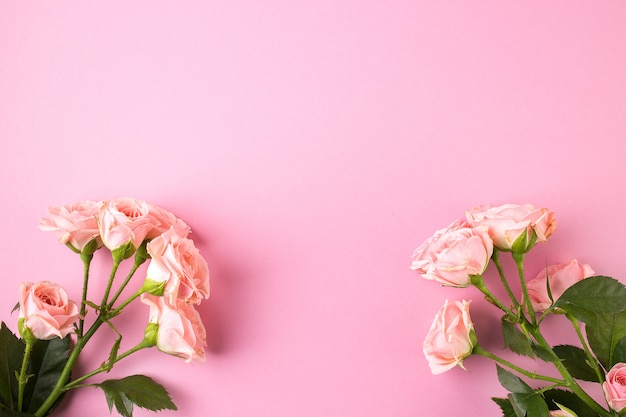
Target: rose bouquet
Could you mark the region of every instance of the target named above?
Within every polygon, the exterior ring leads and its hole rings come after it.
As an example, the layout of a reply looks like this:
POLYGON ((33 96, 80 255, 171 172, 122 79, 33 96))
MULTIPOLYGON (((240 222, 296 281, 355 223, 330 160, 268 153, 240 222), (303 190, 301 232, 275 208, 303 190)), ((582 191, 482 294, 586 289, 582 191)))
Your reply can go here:
POLYGON ((423 277, 449 287, 475 287, 489 303, 501 310, 501 329, 505 347, 513 352, 539 361, 547 370, 541 373, 527 369, 489 351, 480 345, 470 315, 470 301, 446 301, 436 316, 423 344, 423 351, 433 374, 439 374, 458 366, 463 367, 463 361, 472 354, 485 357, 495 362, 499 382, 509 393, 506 398, 493 398, 505 417, 597 417, 626 416, 626 289, 621 282, 606 276, 597 276, 591 267, 575 260, 547 267, 532 279, 526 280, 524 262, 526 254, 538 243, 547 241, 556 229, 555 214, 546 208, 538 209, 530 205, 507 204, 499 207, 483 207, 466 212, 465 219, 456 221, 446 228, 439 230, 415 250, 411 268, 423 277), (556 314, 572 326, 576 346, 567 344, 551 345, 541 331, 544 320, 556 314), (504 254, 510 254, 517 270, 512 281, 507 277, 500 257, 504 254), (484 273, 491 264, 496 268, 499 279, 484 279, 484 273))
POLYGON ((109 372, 116 363, 144 349, 155 347, 165 353, 190 361, 203 361, 206 342, 206 332, 196 306, 209 295, 208 266, 189 236, 190 230, 187 224, 170 212, 141 200, 124 198, 108 201, 87 201, 48 209, 49 217, 40 220, 40 229, 57 233, 60 241, 80 256, 83 266, 82 290, 78 294, 80 302, 73 301, 64 288, 50 281, 21 283, 19 290, 19 301, 14 310, 19 309, 17 337, 3 322, 0 331, 0 416, 42 417, 50 414, 60 403, 68 391, 87 386, 102 389, 111 413, 114 406, 121 416, 130 417, 135 406, 154 411, 177 408, 165 388, 147 376, 133 375, 119 379, 97 380, 96 376, 109 372), (144 335, 135 346, 127 350, 121 351, 122 335, 115 325, 123 316, 127 306, 137 300, 149 306, 144 335), (103 350, 102 364, 95 369, 80 375, 75 372, 81 354, 94 335, 107 327, 114 336, 103 350), (90 290, 90 266, 95 253, 102 248, 112 256, 112 268, 104 290, 95 297, 90 290), (134 286, 130 286, 139 267, 149 260, 145 277, 134 286), (124 279, 116 277, 121 263, 129 260, 128 273, 124 279), (139 288, 128 297, 125 289, 139 288))

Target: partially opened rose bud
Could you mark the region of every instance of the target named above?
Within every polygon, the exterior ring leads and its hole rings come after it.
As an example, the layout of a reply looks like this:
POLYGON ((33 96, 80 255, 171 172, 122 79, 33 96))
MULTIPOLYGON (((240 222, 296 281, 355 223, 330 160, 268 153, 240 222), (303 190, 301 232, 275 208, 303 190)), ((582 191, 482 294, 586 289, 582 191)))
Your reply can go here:
POLYGON ((423 344, 423 351, 433 374, 439 374, 451 369, 457 365, 462 367, 462 361, 472 354, 473 349, 476 344, 476 337, 469 312, 470 302, 464 300, 451 302, 446 301, 436 316, 423 344))
POLYGON ((146 272, 146 280, 144 284, 144 289, 151 294, 165 296, 170 304, 174 305, 177 299, 181 299, 188 303, 198 304, 203 299, 208 298, 210 290, 208 265, 191 239, 179 236, 173 227, 167 231, 149 242, 147 246, 147 251, 151 260, 146 272))
POLYGON ((206 332, 200 316, 193 304, 189 304, 181 300, 177 300, 176 304, 170 305, 165 298, 144 293, 141 297, 142 302, 150 306, 150 313, 149 324, 146 329, 144 340, 148 341, 156 346, 162 352, 182 358, 187 362, 194 360, 199 361, 205 361, 206 332))
POLYGON ((481 275, 487 267, 493 252, 493 243, 487 232, 486 228, 482 227, 472 228, 465 222, 456 221, 446 228, 438 231, 414 251, 411 269, 420 273, 423 278, 439 282, 446 286, 465 287, 471 285, 471 275, 481 275))
POLYGON ((618 412, 623 412, 626 408, 626 363, 616 363, 609 371, 606 376, 606 379, 602 386, 605 396, 610 408, 618 412))
POLYGON ((549 266, 543 270, 533 279, 527 283, 527 290, 535 312, 542 312, 549 308, 553 301, 556 301, 569 287, 582 280, 591 276, 596 272, 587 264, 581 264, 577 259, 559 264, 549 266), (551 300, 548 291, 547 281, 549 281, 550 288, 551 300))

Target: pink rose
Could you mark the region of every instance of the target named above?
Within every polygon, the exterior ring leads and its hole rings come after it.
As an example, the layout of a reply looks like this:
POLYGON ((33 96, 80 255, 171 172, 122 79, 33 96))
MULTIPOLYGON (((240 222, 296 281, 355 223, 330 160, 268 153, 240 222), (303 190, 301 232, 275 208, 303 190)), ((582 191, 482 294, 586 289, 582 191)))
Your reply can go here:
POLYGON ((187 363, 192 360, 201 361, 205 360, 204 348, 206 344, 206 332, 200 316, 194 306, 179 299, 173 307, 162 297, 152 295, 144 293, 141 297, 142 302, 150 306, 150 323, 158 324, 156 346, 162 352, 183 358, 187 363))
POLYGON ((186 237, 190 232, 190 228, 182 219, 178 218, 172 213, 164 209, 148 203, 149 210, 148 215, 150 217, 154 220, 153 228, 147 233, 146 238, 148 239, 152 239, 167 231, 172 227, 180 237, 186 237))
POLYGON ((527 284, 528 293, 535 312, 542 312, 549 308, 552 303, 548 295, 546 280, 549 280, 552 297, 555 302, 570 286, 576 283, 595 274, 594 270, 587 264, 582 264, 575 260, 570 260, 572 261, 550 266, 540 272, 534 279, 530 280, 527 284))
POLYGON ((472 228, 465 222, 456 221, 446 228, 438 231, 418 248, 414 251, 411 269, 420 273, 424 278, 437 281, 447 286, 464 287, 470 286, 470 275, 481 275, 487 267, 493 251, 493 242, 486 232, 486 228, 472 228))
POLYGON ((626 363, 616 363, 606 375, 606 380, 602 385, 605 396, 608 403, 611 408, 612 409, 619 412, 626 408, 626 363))
POLYGON ((486 225, 496 247, 501 250, 525 253, 537 242, 544 242, 549 238, 556 228, 556 222, 554 218, 554 213, 545 208, 537 209, 530 204, 522 205, 506 204, 501 206, 481 208, 466 212, 466 218, 471 226, 486 225))
POLYGON ((191 239, 179 236, 173 228, 150 241, 147 246, 147 250, 152 258, 146 272, 147 279, 156 283, 165 283, 164 296, 171 305, 176 305, 177 300, 181 299, 188 303, 198 303, 209 296, 209 275, 207 263, 201 255, 191 239))
POLYGON ((86 200, 76 203, 59 207, 51 207, 47 210, 51 218, 41 218, 39 226, 41 230, 55 232, 58 236, 60 242, 67 245, 77 252, 82 252, 88 244, 92 252, 96 249, 102 246, 99 231, 97 219, 100 203, 86 200))
POLYGON ((157 222, 150 216, 150 207, 145 201, 128 198, 123 198, 104 202, 99 211, 99 229, 104 245, 112 251, 128 244, 132 245, 134 250, 140 246, 147 235, 152 229, 157 222))
POLYGON ((75 302, 69 300, 66 291, 59 285, 46 281, 37 283, 23 282, 20 286, 19 309, 19 317, 35 338, 41 340, 47 340, 57 337, 62 338, 74 331, 74 323, 79 317, 79 310, 75 302))
POLYGON ((467 357, 471 355, 474 345, 473 338, 475 337, 472 322, 469 313, 469 306, 470 302, 464 300, 450 303, 446 300, 442 308, 437 314, 432 324, 423 344, 423 350, 431 370, 433 374, 440 374, 458 365, 462 367, 462 361, 467 357))

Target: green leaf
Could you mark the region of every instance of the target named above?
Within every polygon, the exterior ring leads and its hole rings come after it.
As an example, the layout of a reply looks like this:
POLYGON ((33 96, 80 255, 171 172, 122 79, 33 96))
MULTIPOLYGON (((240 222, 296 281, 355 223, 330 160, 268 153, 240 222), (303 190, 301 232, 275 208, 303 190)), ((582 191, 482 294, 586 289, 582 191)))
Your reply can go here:
MULTIPOLYGON (((45 401, 58 381, 69 358, 70 344, 70 337, 68 336, 62 339, 57 337, 46 341, 40 340, 34 346, 31 354, 30 371, 34 376, 30 379, 25 391, 25 398, 29 399, 27 411, 35 413, 45 401)), ((63 397, 60 397, 55 404, 48 411, 48 415, 60 402, 63 397)))
POLYGON ((119 379, 115 379, 107 380, 95 385, 103 389, 110 409, 111 411, 114 404, 119 413, 124 417, 132 417, 133 404, 139 407, 153 411, 157 411, 165 409, 173 410, 177 409, 164 387, 148 377, 141 375, 134 375, 119 379))
POLYGON ((509 371, 497 365, 496 366, 498 379, 501 385, 505 388, 510 392, 515 393, 530 393, 534 392, 533 389, 520 378, 509 371))
POLYGON ((34 414, 22 412, 19 412, 11 410, 0 410, 0 416, 3 417, 35 417, 34 414))
POLYGON ((515 411, 511 402, 508 398, 495 398, 495 397, 491 399, 500 407, 500 408, 503 414, 502 417, 516 417, 515 411))
POLYGON ((24 342, 13 334, 3 321, 0 327, 0 399, 3 404, 10 409, 16 408, 17 400, 17 379, 14 375, 21 370, 21 364, 24 353, 25 346, 24 342))
POLYGON ((508 348, 515 353, 531 357, 534 357, 534 353, 531 340, 520 329, 517 324, 509 322, 504 315, 501 321, 505 348, 508 348))
POLYGON ((508 396, 515 412, 518 417, 546 417, 549 413, 548 407, 543 397, 538 393, 533 391, 529 393, 512 393, 508 396))
POLYGON ((598 377, 593 367, 588 362, 588 358, 583 349, 574 346, 566 345, 558 345, 553 347, 555 354, 561 359, 563 364, 574 378, 594 382, 603 382, 598 380, 598 377))
POLYGON ((585 330, 590 347, 599 361, 606 369, 610 369, 616 362, 614 358, 615 349, 619 341, 626 336, 626 311, 613 314, 597 314, 595 320, 586 325, 585 330))
POLYGON ((581 280, 567 289, 555 303, 554 307, 563 310, 579 320, 588 323, 593 322, 596 318, 596 314, 616 313, 626 309, 626 287, 618 281, 612 278, 604 276, 596 276, 581 280))
POLYGON ((626 337, 623 337, 616 343, 614 347, 613 352, 611 359, 612 365, 622 362, 626 362, 626 337))
POLYGON ((550 409, 558 409, 556 402, 575 411, 578 417, 597 417, 599 414, 592 409, 582 400, 576 395, 571 392, 557 389, 552 389, 544 392, 544 397, 550 409))

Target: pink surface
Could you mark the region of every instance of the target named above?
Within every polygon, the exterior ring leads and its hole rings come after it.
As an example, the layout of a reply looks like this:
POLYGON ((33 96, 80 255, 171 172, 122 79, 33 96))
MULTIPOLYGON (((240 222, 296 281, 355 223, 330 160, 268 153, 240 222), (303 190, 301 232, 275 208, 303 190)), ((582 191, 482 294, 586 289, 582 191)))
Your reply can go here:
MULTIPOLYGON (((180 411, 159 413, 163 416, 222 417, 415 416, 497 416, 499 410, 489 397, 505 394, 498 384, 493 365, 480 357, 465 361, 469 372, 458 369, 433 377, 420 350, 424 335, 444 299, 475 298, 477 329, 483 344, 498 351, 499 336, 479 323, 497 323, 497 316, 470 290, 453 291, 419 279, 409 268, 414 247, 469 208, 483 203, 528 202, 556 210, 559 228, 551 241, 531 253, 527 272, 533 275, 543 266, 577 257, 598 272, 626 279, 623 249, 626 163, 626 2, 553 1, 548 3, 474 2, 294 2, 278 1, 238 2, 67 2, 0 2, 0 168, 2 215, 0 318, 15 329, 16 314, 11 315, 19 281, 51 279, 78 291, 81 271, 79 259, 36 226, 47 207, 83 199, 142 198, 169 209, 187 221, 211 271, 212 296, 200 309, 208 328, 209 348, 206 363, 190 365, 155 351, 121 365, 113 374, 146 373, 168 386, 180 411)), ((67 401, 62 416, 109 416, 102 393, 87 388, 67 401)), ((136 334, 138 338, 148 311, 137 306, 136 334)), ((553 338, 567 335, 555 326, 553 338)), ((154 414, 137 409, 137 417, 154 414)))

